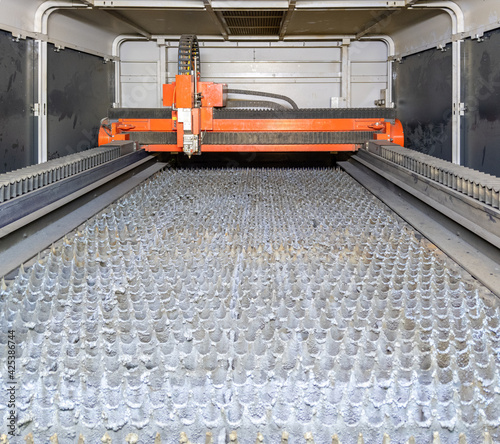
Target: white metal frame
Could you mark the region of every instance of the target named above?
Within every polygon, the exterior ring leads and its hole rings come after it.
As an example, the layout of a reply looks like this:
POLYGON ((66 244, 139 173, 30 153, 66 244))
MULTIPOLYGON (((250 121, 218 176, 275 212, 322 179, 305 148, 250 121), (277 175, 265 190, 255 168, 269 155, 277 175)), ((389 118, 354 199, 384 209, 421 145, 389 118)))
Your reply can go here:
MULTIPOLYGON (((1 27, 13 33, 14 37, 31 37, 35 39, 38 52, 38 98, 33 110, 38 117, 38 162, 47 161, 47 43, 50 42, 60 46, 73 48, 119 62, 120 45, 127 40, 147 40, 135 35, 122 35, 115 38, 111 56, 62 42, 51 41, 48 36, 48 20, 51 13, 59 9, 103 7, 109 8, 130 7, 144 7, 146 2, 148 7, 205 9, 207 1, 214 10, 221 9, 276 8, 281 9, 290 7, 290 0, 277 0, 271 1, 261 0, 231 1, 210 0, 132 0, 83 0, 79 1, 49 0, 41 4, 35 13, 34 32, 27 31, 7 26, 1 27)), ((452 20, 453 82, 453 116, 452 125, 453 163, 461 164, 461 117, 464 112, 464 105, 461 101, 461 60, 462 42, 464 38, 475 36, 478 30, 471 30, 466 33, 464 15, 459 5, 452 1, 440 1, 426 0, 414 3, 406 0, 364 0, 350 1, 328 0, 294 0, 296 9, 340 9, 349 10, 379 8, 396 8, 400 7, 441 9, 447 12, 452 20)), ((395 55, 394 43, 389 36, 365 36, 360 40, 382 40, 388 45, 388 93, 392 100, 392 61, 416 52, 395 55)), ((300 40, 323 40, 328 41, 337 40, 344 41, 342 60, 348 59, 349 46, 348 41, 356 39, 354 35, 332 36, 284 37, 282 43, 300 40)), ((120 80, 120 63, 116 63, 115 106, 119 104, 121 93, 120 80)), ((271 42, 270 37, 228 37, 233 42, 246 41, 256 43, 260 41, 271 42)), ((176 40, 179 36, 161 36, 155 35, 151 37, 160 45, 169 45, 168 40, 176 40)), ((350 87, 344 80, 342 86, 342 94, 349 103, 350 87)), ((200 40, 213 41, 224 41, 224 36, 200 36, 200 40)), ((499 26, 495 23, 478 28, 481 33, 499 26)), ((450 41, 436 43, 428 47, 435 47, 450 41)), ((344 79, 350 63, 345 63, 344 79)), ((166 59, 160 62, 166 65, 166 59)), ((279 45, 278 36, 275 43, 279 45)))
MULTIPOLYGON (((34 114, 38 117, 37 148, 37 162, 42 163, 47 161, 48 154, 47 139, 47 125, 48 121, 47 110, 47 51, 48 43, 46 38, 44 39, 37 39, 35 43, 38 49, 38 53, 37 62, 38 66, 37 73, 38 77, 37 88, 37 102, 34 106, 34 114)), ((76 4, 71 1, 46 1, 40 5, 35 14, 34 27, 34 32, 44 37, 48 35, 48 21, 50 14, 58 9, 80 7, 86 8, 89 6, 82 4, 76 4)))
MULTIPOLYGON (((336 76, 341 84, 340 89, 343 103, 339 106, 351 106, 351 90, 353 81, 351 74, 351 66, 349 54, 349 47, 355 40, 355 35, 330 35, 330 36, 286 38, 282 41, 269 39, 265 37, 255 36, 251 38, 241 38, 225 40, 218 36, 198 36, 200 48, 215 45, 232 46, 237 47, 241 45, 254 45, 269 47, 294 47, 300 42, 311 44, 317 41, 320 46, 336 42, 342 52, 341 61, 342 72, 336 76)), ((127 41, 147 41, 145 37, 134 35, 121 35, 114 40, 112 55, 116 61, 115 68, 115 100, 114 107, 120 107, 122 98, 120 52, 121 45, 127 41)), ((365 36, 360 41, 380 41, 386 44, 388 49, 387 66, 387 72, 388 106, 392 106, 392 62, 395 50, 395 44, 390 36, 365 36)), ((156 41, 159 46, 177 46, 180 35, 153 35, 151 40, 156 41)), ((158 78, 160 88, 165 79, 161 76, 167 71, 167 59, 160 59, 160 74, 158 78)), ((336 74, 331 74, 332 79, 336 74)), ((273 78, 278 77, 273 74, 273 78)))

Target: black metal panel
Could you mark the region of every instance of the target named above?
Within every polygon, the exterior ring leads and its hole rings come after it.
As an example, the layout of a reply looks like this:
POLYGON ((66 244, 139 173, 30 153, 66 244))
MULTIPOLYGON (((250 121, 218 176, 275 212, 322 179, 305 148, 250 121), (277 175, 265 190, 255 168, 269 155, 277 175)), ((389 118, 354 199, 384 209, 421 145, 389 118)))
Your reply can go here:
POLYGON ((465 65, 463 73, 463 84, 467 109, 464 120, 464 137, 465 141, 464 158, 464 164, 469 167, 487 173, 500 176, 500 28, 484 34, 484 41, 471 40, 469 39, 464 42, 464 55, 465 65))
POLYGON ((0 30, 0 174, 33 164, 36 160, 34 142, 34 118, 30 107, 34 103, 33 84, 34 75, 33 66, 33 54, 34 42, 30 39, 14 41, 11 34, 0 30))
POLYGON ((402 122, 405 134, 405 147, 410 148, 448 161, 452 161, 452 51, 449 44, 444 51, 433 49, 409 56, 403 59, 402 63, 395 63, 394 67, 395 79, 395 94, 398 117, 402 122))
POLYGON ((376 118, 392 119, 396 118, 396 113, 394 109, 390 108, 316 108, 290 109, 245 109, 223 108, 214 108, 213 119, 349 119, 376 118))
POLYGON ((112 85, 114 72, 112 63, 105 63, 102 58, 66 48, 57 52, 52 44, 48 44, 48 160, 88 149, 97 146, 100 120, 106 116, 113 99, 112 85))

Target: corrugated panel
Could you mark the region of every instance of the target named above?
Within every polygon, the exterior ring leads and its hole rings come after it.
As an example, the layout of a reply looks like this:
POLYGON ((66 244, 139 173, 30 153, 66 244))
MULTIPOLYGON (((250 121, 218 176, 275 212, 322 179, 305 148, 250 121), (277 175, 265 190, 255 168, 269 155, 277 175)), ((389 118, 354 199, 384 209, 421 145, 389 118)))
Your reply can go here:
POLYGON ((278 35, 282 18, 283 20, 284 11, 222 11, 223 16, 232 35, 278 35))

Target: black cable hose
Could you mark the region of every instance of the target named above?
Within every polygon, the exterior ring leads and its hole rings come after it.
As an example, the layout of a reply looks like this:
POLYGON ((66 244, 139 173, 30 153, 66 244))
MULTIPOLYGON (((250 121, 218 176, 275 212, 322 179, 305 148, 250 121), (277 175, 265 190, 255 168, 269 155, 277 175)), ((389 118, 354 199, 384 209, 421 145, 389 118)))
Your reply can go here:
POLYGON ((258 100, 246 100, 228 99, 226 106, 229 108, 257 108, 274 109, 278 110, 289 109, 285 107, 285 106, 275 102, 270 101, 258 100))
POLYGON ((258 91, 247 90, 231 89, 227 89, 227 93, 230 94, 237 94, 250 95, 268 97, 279 99, 283 100, 289 103, 292 107, 292 108, 296 110, 299 109, 297 105, 293 100, 286 96, 278 94, 262 92, 258 91))

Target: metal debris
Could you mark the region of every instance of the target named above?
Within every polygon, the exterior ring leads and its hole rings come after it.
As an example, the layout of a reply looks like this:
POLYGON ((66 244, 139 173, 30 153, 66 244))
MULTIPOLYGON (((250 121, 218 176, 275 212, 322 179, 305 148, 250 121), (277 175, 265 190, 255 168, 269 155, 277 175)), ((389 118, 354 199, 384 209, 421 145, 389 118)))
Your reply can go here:
MULTIPOLYGON (((59 245, 44 252, 31 268, 21 270, 14 282, 0 289, 0 331, 15 330, 17 345, 17 413, 25 434, 33 433, 35 444, 46 443, 56 432, 60 442, 74 442, 76 429, 88 443, 98 443, 106 433, 114 443, 123 443, 129 434, 136 433, 139 444, 157 441, 176 442, 183 431, 192 443, 203 442, 209 429, 217 443, 230 432, 242 444, 253 444, 259 432, 269 444, 289 441, 304 442, 304 434, 312 432, 315 443, 357 444, 360 430, 365 443, 381 443, 387 433, 393 443, 411 442, 430 444, 436 431, 442 443, 458 443, 463 432, 469 444, 500 441, 500 312, 498 300, 347 175, 334 169, 223 169, 166 171, 153 178, 88 222, 59 245)), ((0 337, 0 363, 6 362, 5 334, 0 337)), ((4 402, 0 406, 0 423, 7 422, 4 402)))

